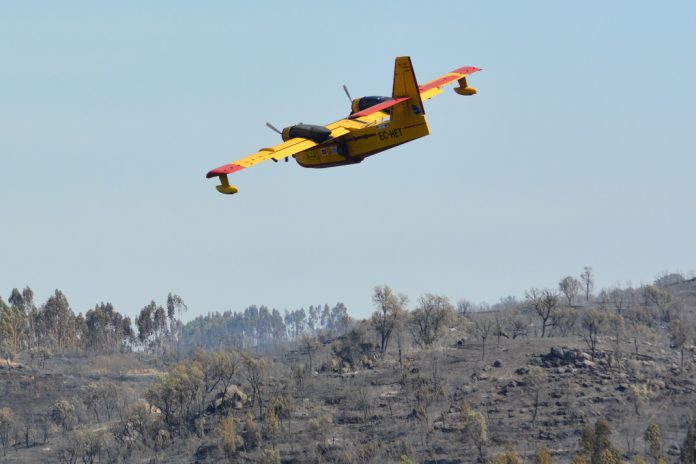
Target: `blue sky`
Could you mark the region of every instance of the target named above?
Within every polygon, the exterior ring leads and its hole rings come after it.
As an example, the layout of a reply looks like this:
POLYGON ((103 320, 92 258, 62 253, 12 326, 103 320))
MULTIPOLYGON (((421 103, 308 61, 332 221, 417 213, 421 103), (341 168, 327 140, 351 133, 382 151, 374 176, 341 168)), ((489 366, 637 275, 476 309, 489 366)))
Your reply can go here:
POLYGON ((492 303, 507 295, 522 296, 528 287, 554 287, 563 275, 578 275, 587 264, 594 268, 599 286, 648 282, 663 270, 688 272, 696 267, 696 160, 696 63, 696 3, 676 0, 659 6, 649 1, 527 2, 222 2, 0 2, 0 293, 6 298, 13 287, 32 286, 40 303, 57 287, 67 295, 74 310, 84 312, 100 301, 111 301, 119 311, 133 315, 152 299, 162 303, 170 290, 181 295, 190 307, 189 316, 259 304, 290 310, 311 304, 344 302, 353 316, 364 317, 372 311, 370 298, 374 285, 387 284, 415 299, 426 292, 492 303), (484 68, 469 80, 480 94, 460 98, 449 89, 426 105, 432 135, 386 152, 355 166, 312 171, 290 163, 261 165, 234 175, 240 194, 220 196, 205 172, 279 141, 263 124, 328 123, 346 115, 350 107, 340 85, 347 84, 354 96, 390 93, 394 56, 410 55, 421 83, 466 64, 484 68))

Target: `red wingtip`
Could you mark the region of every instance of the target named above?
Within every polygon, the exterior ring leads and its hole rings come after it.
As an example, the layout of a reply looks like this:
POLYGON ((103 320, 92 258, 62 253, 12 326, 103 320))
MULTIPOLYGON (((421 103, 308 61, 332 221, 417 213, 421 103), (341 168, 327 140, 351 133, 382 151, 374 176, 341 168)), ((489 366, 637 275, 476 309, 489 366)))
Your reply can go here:
POLYGON ((217 176, 225 174, 230 174, 238 171, 245 168, 243 166, 235 164, 227 164, 209 171, 205 177, 210 178, 217 176))
POLYGON ((481 68, 473 67, 474 66, 470 66, 466 67, 463 67, 458 69, 452 72, 463 74, 468 74, 466 75, 472 74, 476 72, 481 71, 481 68))

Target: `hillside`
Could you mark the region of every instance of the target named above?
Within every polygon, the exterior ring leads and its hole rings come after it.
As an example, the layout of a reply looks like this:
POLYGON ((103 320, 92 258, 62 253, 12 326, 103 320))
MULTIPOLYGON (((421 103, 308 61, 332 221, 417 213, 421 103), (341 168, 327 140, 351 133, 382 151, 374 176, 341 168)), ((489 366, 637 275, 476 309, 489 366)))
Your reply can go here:
POLYGON ((457 313, 444 297, 425 296, 409 311, 394 294, 376 292, 376 314, 371 321, 351 321, 338 329, 304 330, 283 343, 250 346, 252 353, 219 343, 220 351, 190 351, 184 353, 150 350, 94 355, 87 350, 55 351, 46 360, 21 349, 10 363, 0 363, 0 436, 4 446, 3 462, 336 462, 398 462, 465 463, 497 458, 509 444, 525 462, 533 462, 541 444, 549 451, 554 462, 567 462, 583 452, 587 463, 595 459, 583 449, 581 437, 605 419, 611 431, 609 441, 625 461, 652 457, 645 433, 651 424, 657 424, 663 443, 658 453, 668 462, 692 462, 682 452, 696 407, 696 390, 693 322, 696 318, 696 278, 631 289, 606 289, 585 302, 578 290, 564 305, 562 292, 530 291, 524 301, 509 300, 476 312, 461 304, 457 313), (554 303, 546 326, 534 307, 554 303), (390 321, 394 322, 382 354, 384 327, 390 321), (441 327, 431 326, 440 310, 446 316, 441 327))

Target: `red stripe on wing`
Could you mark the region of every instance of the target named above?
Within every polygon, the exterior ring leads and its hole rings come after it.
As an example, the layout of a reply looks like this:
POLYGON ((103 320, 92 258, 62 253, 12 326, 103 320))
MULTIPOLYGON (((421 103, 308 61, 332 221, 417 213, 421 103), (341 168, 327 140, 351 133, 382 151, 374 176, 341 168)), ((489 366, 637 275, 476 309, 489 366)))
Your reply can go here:
POLYGON ((480 68, 472 67, 463 67, 456 70, 452 71, 452 73, 456 73, 460 75, 450 75, 437 79, 419 87, 421 93, 436 87, 439 87, 453 81, 459 79, 463 75, 469 75, 481 70, 480 68))
POLYGON ((391 99, 370 107, 364 110, 354 113, 349 116, 350 120, 371 114, 393 106, 409 99, 409 97, 399 97, 401 98, 391 99))
POLYGON ((227 164, 220 167, 216 168, 212 170, 207 173, 206 177, 209 178, 226 174, 230 174, 236 172, 245 168, 245 167, 240 165, 234 164, 227 164))

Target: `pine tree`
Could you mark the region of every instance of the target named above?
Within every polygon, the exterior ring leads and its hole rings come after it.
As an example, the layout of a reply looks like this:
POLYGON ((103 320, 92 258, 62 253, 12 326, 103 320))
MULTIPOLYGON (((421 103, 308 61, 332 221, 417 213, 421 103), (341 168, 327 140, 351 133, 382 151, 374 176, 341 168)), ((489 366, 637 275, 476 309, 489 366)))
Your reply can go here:
POLYGON ((553 461, 548 449, 542 444, 539 447, 536 455, 534 461, 535 464, 552 464, 553 461))
POLYGON ((520 458, 517 454, 512 444, 508 443, 505 446, 505 450, 497 456, 496 460, 496 464, 522 464, 522 460, 520 458))
POLYGON ((645 431, 644 438, 646 442, 647 446, 647 451, 650 456, 653 460, 656 464, 662 456, 663 441, 661 436, 661 432, 658 425, 654 422, 652 422, 645 431))
POLYGON ((235 430, 236 426, 234 417, 230 414, 229 414, 220 421, 218 428, 218 434, 220 442, 219 445, 226 457, 229 458, 235 454, 238 444, 238 437, 235 430))
POLYGON ((689 419, 689 422, 686 436, 681 449, 681 462, 685 464, 696 464, 696 417, 691 416, 689 419))
POLYGON ((611 431, 607 422, 602 418, 598 418, 593 428, 587 425, 583 428, 580 441, 580 445, 584 453, 590 460, 590 464, 612 464, 614 460, 618 459, 617 463, 620 463, 620 453, 613 445, 609 437, 611 431))

